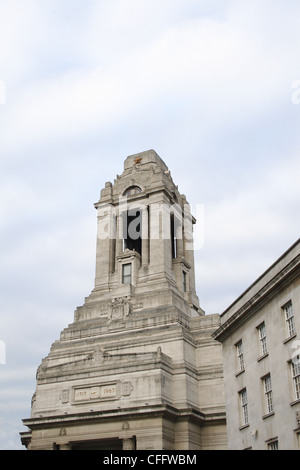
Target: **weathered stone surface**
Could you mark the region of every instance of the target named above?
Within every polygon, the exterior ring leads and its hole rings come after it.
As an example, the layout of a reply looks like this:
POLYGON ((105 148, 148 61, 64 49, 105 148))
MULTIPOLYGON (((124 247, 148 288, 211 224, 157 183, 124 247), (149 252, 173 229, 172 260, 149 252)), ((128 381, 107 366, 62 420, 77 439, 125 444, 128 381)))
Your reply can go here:
POLYGON ((107 182, 99 200, 95 205, 98 213, 98 224, 95 287, 82 305, 75 310, 74 322, 62 331, 60 339, 54 342, 48 355, 42 362, 37 371, 37 385, 32 405, 31 418, 23 420, 32 432, 23 434, 23 441, 29 449, 76 448, 171 449, 226 449, 226 437, 221 346, 210 337, 220 324, 218 315, 206 317, 200 306, 195 290, 194 259, 193 252, 187 250, 184 225, 176 229, 176 238, 172 230, 172 213, 169 209, 175 203, 183 212, 186 199, 174 184, 167 167, 154 150, 127 157, 122 175, 117 177, 113 184, 107 182), (133 239, 123 241, 124 207, 124 193, 128 193, 127 202, 140 210, 140 226, 142 237, 138 242, 133 239), (125 277, 123 265, 130 265, 130 282, 125 277))

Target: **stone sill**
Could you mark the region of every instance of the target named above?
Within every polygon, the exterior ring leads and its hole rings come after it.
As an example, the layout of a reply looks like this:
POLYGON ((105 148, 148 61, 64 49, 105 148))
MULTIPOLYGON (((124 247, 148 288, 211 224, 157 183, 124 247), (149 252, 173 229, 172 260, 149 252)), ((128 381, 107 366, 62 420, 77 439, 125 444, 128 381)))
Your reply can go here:
POLYGON ((296 400, 290 403, 290 406, 293 406, 297 404, 300 404, 300 399, 296 399, 296 400))
POLYGON ((296 333, 291 336, 287 338, 283 341, 283 344, 285 344, 289 342, 291 340, 297 337, 297 333, 296 333))
POLYGON ((258 358, 257 361, 258 362, 259 362, 269 355, 268 351, 267 353, 266 353, 258 358))
POLYGON ((265 414, 267 415, 262 416, 262 418, 263 420, 269 418, 271 416, 275 415, 275 413, 273 410, 272 412, 265 414))
POLYGON ((240 431, 249 427, 250 425, 251 424, 246 424, 239 427, 239 429, 240 431))

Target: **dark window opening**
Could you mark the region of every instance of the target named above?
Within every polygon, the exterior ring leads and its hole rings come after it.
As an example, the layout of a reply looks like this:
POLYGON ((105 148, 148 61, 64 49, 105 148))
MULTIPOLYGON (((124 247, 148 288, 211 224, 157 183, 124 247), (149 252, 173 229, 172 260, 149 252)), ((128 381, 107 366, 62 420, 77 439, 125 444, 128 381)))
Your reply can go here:
POLYGON ((175 259, 177 255, 176 252, 176 242, 175 231, 175 227, 174 214, 171 214, 170 221, 171 225, 170 232, 171 240, 171 244, 172 258, 175 259))
POLYGON ((123 227, 124 249, 134 250, 141 255, 142 251, 141 232, 142 234, 142 212, 138 209, 132 209, 123 214, 124 220, 123 227))
POLYGON ((182 273, 183 290, 183 292, 187 292, 187 274, 184 270, 182 273))

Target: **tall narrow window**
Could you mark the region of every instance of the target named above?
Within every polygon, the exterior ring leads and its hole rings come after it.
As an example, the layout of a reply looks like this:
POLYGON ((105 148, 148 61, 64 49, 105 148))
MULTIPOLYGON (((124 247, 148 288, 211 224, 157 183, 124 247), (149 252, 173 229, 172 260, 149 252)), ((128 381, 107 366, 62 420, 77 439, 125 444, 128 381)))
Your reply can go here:
POLYGON ((296 357, 296 360, 291 362, 291 367, 293 383, 295 397, 296 401, 300 399, 300 359, 299 355, 297 359, 296 357))
POLYGON ((182 278, 183 288, 183 292, 187 292, 187 273, 184 271, 182 271, 182 278))
POLYGON ((237 360, 238 372, 240 372, 244 370, 244 360, 243 343, 241 339, 236 345, 237 360))
POLYGON ((122 265, 122 283, 125 284, 131 284, 131 263, 127 264, 122 265))
POLYGON ((272 384, 271 379, 271 375, 269 374, 263 378, 264 393, 265 399, 265 409, 267 414, 272 413, 274 410, 273 399, 272 384))
POLYGON ((244 426, 245 426, 249 424, 248 415, 248 401, 246 388, 239 392, 240 407, 241 415, 241 425, 244 426))
POLYGON ((142 249, 141 237, 142 229, 142 213, 140 209, 136 208, 131 208, 130 210, 122 214, 123 218, 123 231, 124 245, 124 249, 134 250, 141 255, 142 249))
POLYGON ((267 354, 267 347, 266 330, 265 323, 263 322, 257 327, 259 336, 260 346, 260 354, 263 355, 267 354))
POLYGON ((296 334, 296 332, 294 318, 292 303, 291 301, 287 303, 283 308, 285 316, 287 332, 288 338, 296 334))

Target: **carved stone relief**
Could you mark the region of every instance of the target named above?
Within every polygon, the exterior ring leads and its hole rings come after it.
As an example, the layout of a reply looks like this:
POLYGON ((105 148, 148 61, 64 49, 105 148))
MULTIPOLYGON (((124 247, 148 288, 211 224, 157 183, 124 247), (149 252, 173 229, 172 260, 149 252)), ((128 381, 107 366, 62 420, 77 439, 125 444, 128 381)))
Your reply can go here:
POLYGON ((131 309, 132 307, 130 298, 126 297, 120 297, 122 298, 117 298, 113 299, 113 301, 108 304, 107 308, 107 312, 108 320, 111 321, 119 320, 123 320, 131 313, 131 309))

